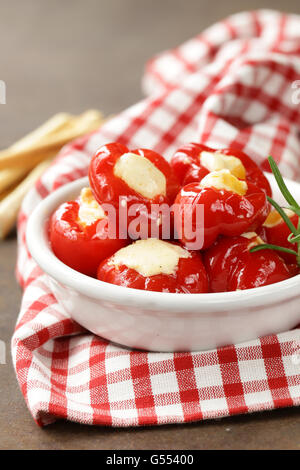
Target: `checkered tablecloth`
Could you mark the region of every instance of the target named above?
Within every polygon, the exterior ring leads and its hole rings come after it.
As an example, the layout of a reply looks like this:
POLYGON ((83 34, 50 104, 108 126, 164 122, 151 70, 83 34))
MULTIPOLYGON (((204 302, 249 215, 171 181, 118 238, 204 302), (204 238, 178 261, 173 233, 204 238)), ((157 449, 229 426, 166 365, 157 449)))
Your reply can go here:
POLYGON ((221 21, 177 48, 158 55, 147 64, 143 85, 148 97, 108 121, 99 131, 64 148, 54 163, 24 200, 18 223, 19 249, 16 275, 25 292, 12 343, 12 353, 18 381, 29 409, 38 424, 45 425, 59 418, 64 418, 82 423, 123 426, 185 422, 300 404, 300 329, 241 344, 206 352, 184 353, 146 353, 118 347, 84 330, 70 318, 52 294, 47 278, 30 257, 25 240, 25 230, 28 217, 38 202, 57 187, 86 174, 90 156, 99 146, 110 141, 119 141, 131 147, 149 147, 169 158, 176 148, 189 141, 200 141, 213 147, 234 146, 243 149, 264 167, 266 155, 272 154, 287 177, 300 178, 300 95, 297 81, 300 77, 300 17, 265 10, 238 14, 221 21))

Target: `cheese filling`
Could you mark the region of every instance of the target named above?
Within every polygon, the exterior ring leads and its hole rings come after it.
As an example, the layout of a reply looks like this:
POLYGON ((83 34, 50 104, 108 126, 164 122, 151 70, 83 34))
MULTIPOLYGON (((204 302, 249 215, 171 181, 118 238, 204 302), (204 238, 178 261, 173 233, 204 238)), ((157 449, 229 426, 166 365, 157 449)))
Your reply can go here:
POLYGON ((152 238, 153 239, 141 240, 137 241, 130 245, 118 251, 111 259, 108 264, 118 267, 118 266, 123 265, 136 271, 140 274, 145 277, 153 276, 159 274, 165 274, 170 275, 175 274, 178 264, 180 258, 188 258, 192 256, 188 251, 177 245, 171 244, 171 243, 152 238))
MULTIPOLYGON (((276 210, 272 210, 269 214, 263 225, 264 226, 268 228, 271 228, 283 222, 283 220, 281 216, 276 210)), ((294 215, 294 212, 289 209, 285 209, 287 208, 283 209, 287 216, 290 218, 294 215)))
POLYGON ((223 169, 227 169, 236 177, 240 179, 246 179, 246 171, 244 166, 239 158, 233 156, 225 155, 218 151, 214 152, 202 151, 200 155, 200 161, 201 165, 211 172, 214 171, 218 171, 223 169))
POLYGON ((256 232, 245 232, 247 233, 243 233, 241 236, 250 240, 250 242, 248 245, 248 249, 249 251, 252 247, 260 245, 265 243, 260 236, 257 235, 256 232))
POLYGON ((79 198, 78 222, 81 226, 85 227, 92 224, 97 220, 105 218, 105 214, 101 206, 97 202, 94 197, 90 188, 87 187, 82 189, 79 198))
POLYGON ((166 179, 164 174, 151 162, 148 159, 141 155, 130 153, 126 153, 119 158, 114 167, 114 175, 120 178, 131 188, 145 198, 152 199, 159 195, 166 195, 166 179))
POLYGON ((213 171, 207 175, 202 179, 200 183, 200 187, 205 188, 214 187, 215 189, 224 190, 230 191, 238 194, 242 196, 246 194, 248 187, 246 182, 240 180, 236 177, 227 169, 217 171, 213 171))

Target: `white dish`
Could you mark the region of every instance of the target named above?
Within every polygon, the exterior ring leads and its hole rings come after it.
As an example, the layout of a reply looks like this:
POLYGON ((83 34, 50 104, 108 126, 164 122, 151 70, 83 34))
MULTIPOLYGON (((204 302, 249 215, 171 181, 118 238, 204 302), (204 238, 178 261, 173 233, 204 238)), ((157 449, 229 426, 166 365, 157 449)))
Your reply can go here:
MULTIPOLYGON (((29 218, 27 229, 27 242, 30 253, 43 271, 48 274, 49 283, 56 297, 73 319, 90 331, 109 340, 129 347, 157 351, 200 351, 253 339, 265 335, 278 333, 295 327, 300 321, 300 275, 276 284, 243 291, 224 293, 194 294, 175 294, 144 291, 117 286, 100 281, 78 273, 61 262, 53 253, 49 244, 46 225, 50 215, 61 203, 76 198, 81 188, 88 185, 88 178, 82 178, 55 191, 40 203, 29 218)), ((295 198, 300 200, 300 184, 286 179, 287 184, 295 198)), ((275 199, 279 202, 283 202, 272 175, 267 175, 272 187, 275 199)))

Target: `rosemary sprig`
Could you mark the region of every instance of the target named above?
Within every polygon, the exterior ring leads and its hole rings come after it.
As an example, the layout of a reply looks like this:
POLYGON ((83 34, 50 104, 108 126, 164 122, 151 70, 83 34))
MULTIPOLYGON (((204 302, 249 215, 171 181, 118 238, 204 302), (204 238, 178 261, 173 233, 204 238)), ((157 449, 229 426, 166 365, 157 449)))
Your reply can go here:
POLYGON ((298 243, 300 240, 300 234, 299 234, 295 236, 291 233, 288 237, 287 239, 290 243, 294 244, 292 243, 298 243))
POLYGON ((278 203, 268 196, 267 197, 267 198, 270 203, 276 210, 280 215, 287 225, 292 233, 293 234, 296 236, 298 234, 297 229, 293 224, 290 219, 284 211, 279 205, 278 203))
MULTIPOLYGON (((299 267, 300 265, 300 242, 298 242, 297 249, 297 261, 299 267)), ((299 235, 300 233, 300 217, 299 215, 298 221, 298 225, 297 227, 299 235)))
POLYGON ((285 183, 278 167, 274 159, 270 156, 269 156, 268 160, 273 174, 275 178, 281 192, 284 197, 288 203, 292 206, 294 206, 300 209, 298 204, 288 189, 285 183))
POLYGON ((285 247, 283 247, 271 244, 262 244, 251 248, 250 251, 250 252, 254 252, 266 249, 270 249, 278 251, 284 252, 295 255, 297 256, 297 252, 291 249, 289 249, 285 247))
POLYGON ((268 159, 271 169, 281 193, 288 203, 289 205, 287 208, 299 216, 299 219, 297 228, 295 227, 286 213, 285 214, 284 208, 280 207, 278 203, 268 196, 266 197, 270 203, 280 215, 288 227, 291 233, 289 235, 287 239, 290 243, 293 243, 297 244, 297 251, 288 248, 270 244, 262 244, 251 248, 249 252, 254 252, 259 251, 265 249, 270 249, 295 255, 297 260, 297 263, 300 267, 300 207, 299 205, 290 192, 285 183, 278 167, 271 155, 268 159))

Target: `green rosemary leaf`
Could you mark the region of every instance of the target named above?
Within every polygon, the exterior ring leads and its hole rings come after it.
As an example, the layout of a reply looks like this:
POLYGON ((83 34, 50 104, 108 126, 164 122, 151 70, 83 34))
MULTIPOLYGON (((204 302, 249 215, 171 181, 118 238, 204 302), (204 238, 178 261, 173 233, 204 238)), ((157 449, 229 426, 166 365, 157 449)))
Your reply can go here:
POLYGON ((267 249, 269 249, 283 252, 295 255, 297 256, 297 252, 293 250, 288 248, 270 244, 262 244, 251 248, 250 251, 251 253, 262 250, 267 249))
POLYGON ((279 188, 282 194, 286 200, 289 204, 296 207, 300 209, 300 208, 297 202, 292 195, 288 189, 285 183, 277 165, 275 161, 272 156, 269 156, 268 159, 272 172, 275 178, 279 188))
POLYGON ((299 232, 298 231, 289 218, 282 208, 280 207, 278 203, 268 196, 267 197, 267 198, 270 203, 277 211, 281 216, 287 225, 290 230, 295 236, 298 235, 299 232))
POLYGON ((295 236, 292 234, 289 235, 287 239, 290 243, 296 243, 300 242, 300 232, 299 234, 295 236))

